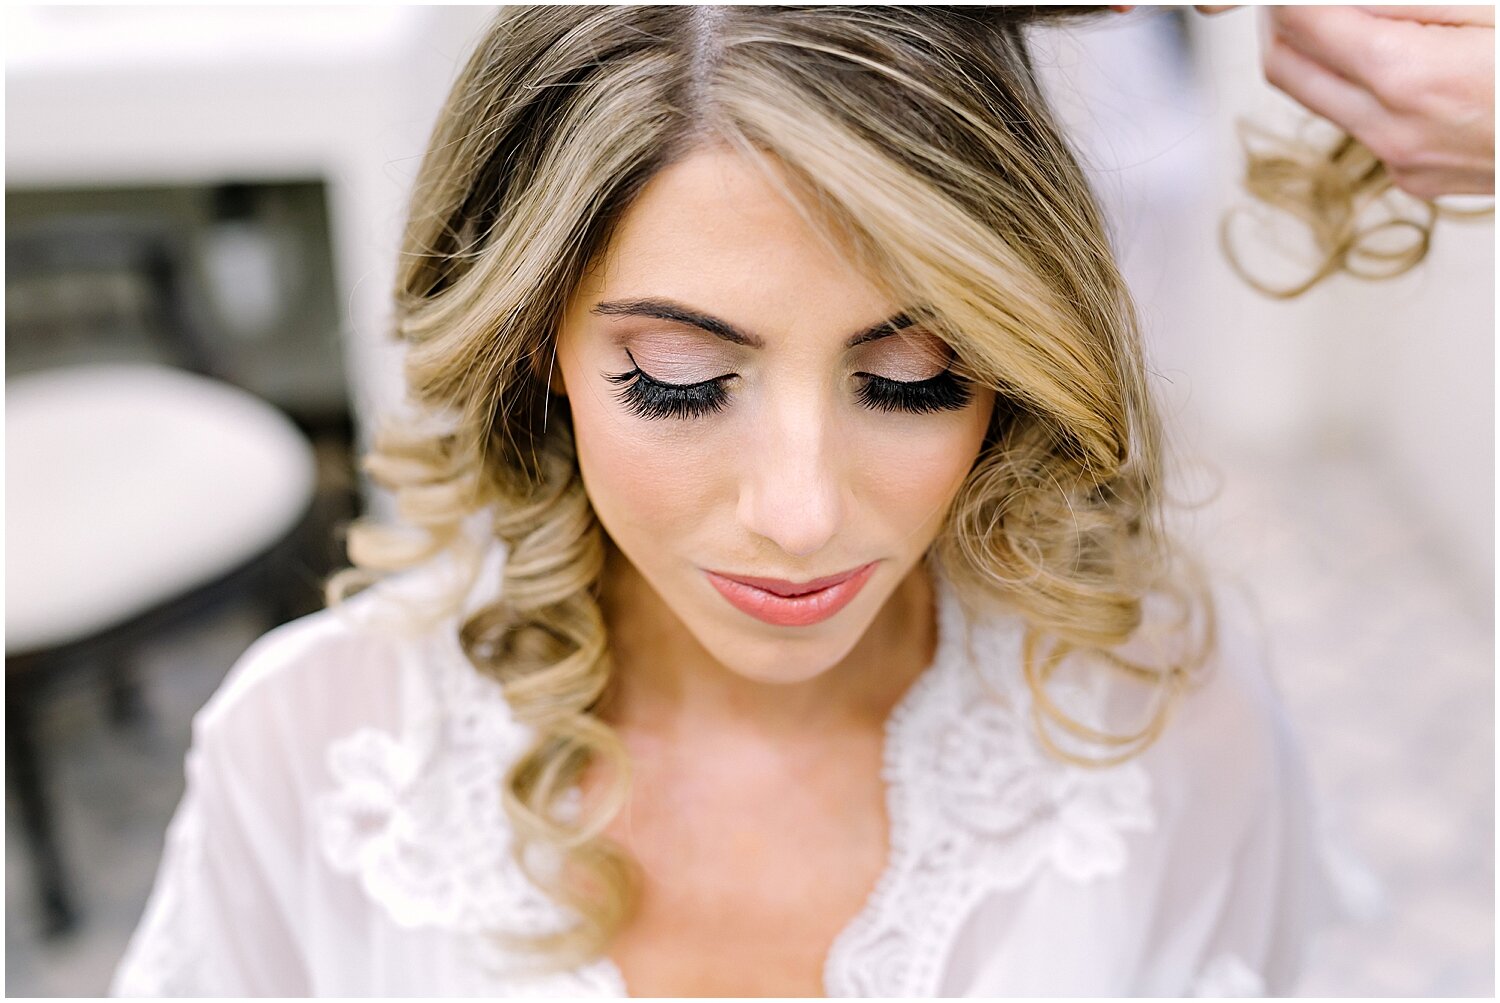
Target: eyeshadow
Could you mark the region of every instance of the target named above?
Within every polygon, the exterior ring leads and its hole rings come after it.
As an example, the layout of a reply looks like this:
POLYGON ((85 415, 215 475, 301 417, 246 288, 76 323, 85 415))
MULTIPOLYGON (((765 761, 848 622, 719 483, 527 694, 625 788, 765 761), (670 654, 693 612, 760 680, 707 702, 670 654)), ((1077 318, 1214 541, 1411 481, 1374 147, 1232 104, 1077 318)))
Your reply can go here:
POLYGON ((858 368, 895 380, 916 381, 928 379, 943 371, 951 360, 952 352, 948 345, 934 335, 924 332, 904 332, 899 335, 871 343, 858 358, 858 368))
POLYGON ((726 345, 701 332, 659 330, 618 333, 614 341, 622 352, 626 351, 642 369, 658 380, 674 383, 695 383, 734 371, 742 360, 742 356, 726 345))

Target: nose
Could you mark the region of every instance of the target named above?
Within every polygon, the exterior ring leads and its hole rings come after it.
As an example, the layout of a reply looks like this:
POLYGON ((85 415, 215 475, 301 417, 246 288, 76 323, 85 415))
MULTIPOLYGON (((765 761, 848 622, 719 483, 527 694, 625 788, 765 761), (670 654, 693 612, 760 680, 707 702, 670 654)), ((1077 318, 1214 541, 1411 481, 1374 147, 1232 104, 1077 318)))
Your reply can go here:
POLYGON ((831 423, 805 409, 788 408, 786 413, 774 417, 751 445, 745 462, 738 507, 740 522, 751 531, 774 542, 786 555, 809 558, 833 539, 844 517, 843 476, 831 423))

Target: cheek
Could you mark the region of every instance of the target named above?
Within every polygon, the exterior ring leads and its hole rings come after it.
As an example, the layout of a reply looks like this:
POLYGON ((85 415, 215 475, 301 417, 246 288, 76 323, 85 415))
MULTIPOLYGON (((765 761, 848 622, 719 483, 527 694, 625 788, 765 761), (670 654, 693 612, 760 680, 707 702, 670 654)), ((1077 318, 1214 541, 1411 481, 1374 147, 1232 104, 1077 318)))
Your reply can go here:
POLYGON ((971 468, 982 444, 992 406, 992 397, 980 400, 950 421, 934 422, 930 418, 913 420, 905 434, 892 434, 888 425, 883 435, 867 437, 879 444, 877 449, 861 451, 859 480, 889 529, 901 535, 913 535, 912 543, 930 542, 914 538, 935 536, 945 511, 971 468))
POLYGON ((705 438, 652 428, 611 401, 605 392, 598 398, 588 394, 570 399, 580 472, 596 514, 610 536, 630 554, 632 541, 663 541, 701 521, 718 465, 723 465, 722 452, 705 449, 705 438))

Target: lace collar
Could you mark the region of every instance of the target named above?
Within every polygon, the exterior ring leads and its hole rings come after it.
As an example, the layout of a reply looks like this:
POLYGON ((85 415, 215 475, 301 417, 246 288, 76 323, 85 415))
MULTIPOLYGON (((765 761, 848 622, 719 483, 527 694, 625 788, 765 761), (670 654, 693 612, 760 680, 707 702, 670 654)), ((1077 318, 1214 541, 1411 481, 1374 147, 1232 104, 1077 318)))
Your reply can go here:
MULTIPOLYGON (((1126 830, 1150 830, 1155 824, 1147 772, 1134 761, 1104 771, 1058 762, 1039 746, 1030 727, 1030 697, 1020 672, 1021 619, 996 615, 971 624, 949 582, 939 573, 935 577, 939 637, 934 661, 906 692, 886 722, 883 771, 891 829, 889 859, 865 906, 835 939, 824 964, 824 987, 829 996, 926 996, 938 993, 943 961, 965 915, 983 895, 1020 888, 1045 868, 1081 883, 1120 872, 1127 860, 1126 830)), ((499 929, 531 934, 563 928, 570 918, 525 879, 510 857, 508 828, 498 795, 505 766, 523 751, 529 732, 511 718, 498 684, 472 670, 450 629, 428 635, 416 656, 413 692, 403 696, 419 710, 402 736, 367 726, 331 743, 327 763, 335 785, 316 805, 322 850, 334 868, 357 876, 365 891, 402 927, 438 927, 464 935, 475 964, 476 990, 549 995, 627 995, 621 972, 606 958, 561 975, 527 979, 483 933, 499 929)), ((1055 692, 1055 700, 1083 721, 1096 720, 1102 692, 1055 692)))

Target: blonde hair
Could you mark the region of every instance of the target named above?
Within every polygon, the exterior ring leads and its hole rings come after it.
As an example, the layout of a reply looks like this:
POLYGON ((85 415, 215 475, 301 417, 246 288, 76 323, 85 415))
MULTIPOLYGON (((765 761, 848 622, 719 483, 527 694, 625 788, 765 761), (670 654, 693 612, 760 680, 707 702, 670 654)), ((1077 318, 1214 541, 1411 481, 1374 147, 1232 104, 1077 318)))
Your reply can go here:
POLYGON ((1292 220, 1304 228, 1311 244, 1313 261, 1303 279, 1278 284, 1255 277, 1236 247, 1234 221, 1252 212, 1250 205, 1228 211, 1220 223, 1220 245, 1229 263, 1243 281, 1266 296, 1278 299, 1296 299, 1338 273, 1367 281, 1393 278, 1408 272, 1427 257, 1439 218, 1467 219, 1494 215, 1493 206, 1460 210, 1408 194, 1397 188, 1385 164, 1361 141, 1324 121, 1310 118, 1296 136, 1283 136, 1252 121, 1238 122, 1238 133, 1245 156, 1244 189, 1255 200, 1252 210, 1292 220))
POLYGON ((1187 563, 1176 559, 1161 520, 1161 429, 1148 389, 1132 304, 1107 240, 1100 211, 1036 84, 1022 31, 1031 21, 1077 14, 1068 8, 534 7, 503 9, 463 70, 440 116, 415 187, 396 288, 397 332, 406 343, 409 395, 438 425, 385 428, 365 466, 395 493, 403 528, 359 523, 350 529, 351 572, 330 582, 330 602, 377 575, 469 546, 462 527, 479 512, 508 548, 502 597, 463 619, 459 640, 476 669, 500 681, 517 720, 535 729, 532 743, 507 774, 502 797, 516 837, 516 859, 540 888, 578 914, 578 925, 524 944, 546 967, 567 968, 599 956, 629 917, 639 880, 627 853, 601 834, 629 796, 628 759, 618 738, 596 713, 611 681, 610 648, 598 597, 606 545, 577 468, 568 410, 547 388, 552 341, 565 303, 640 189, 662 168, 710 144, 725 144, 766 169, 808 219, 897 301, 919 303, 968 376, 999 391, 981 453, 955 498, 932 552, 971 613, 1005 605, 1028 623, 1025 666, 1042 740, 1061 757, 1100 766, 1137 754, 1159 735, 1175 699, 1212 643, 1211 602, 1187 563), (1047 698, 1045 681, 1065 656, 1092 654, 1160 691, 1150 720, 1132 735, 1107 735, 1072 720, 1047 698), (1210 614, 1198 651, 1157 664, 1135 664, 1112 652, 1139 630, 1150 594, 1172 594, 1210 614), (561 809, 566 795, 593 761, 610 766, 608 795, 574 815, 561 809), (1053 740, 1049 727, 1104 747, 1105 756, 1081 757, 1053 740), (554 849, 566 867, 540 867, 528 848, 554 849))

